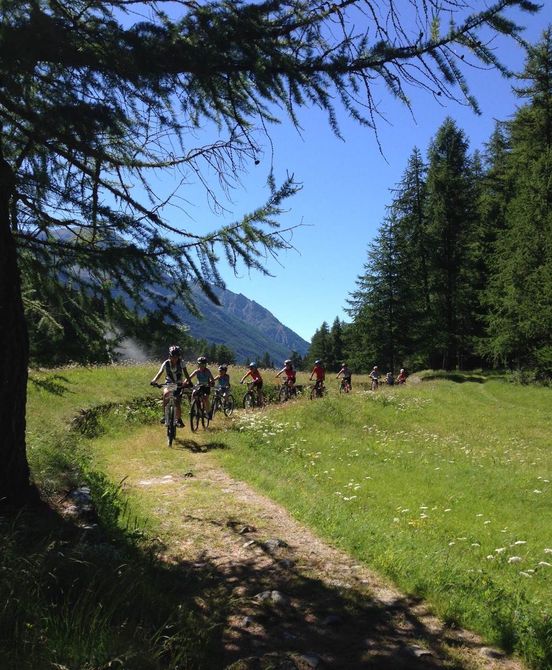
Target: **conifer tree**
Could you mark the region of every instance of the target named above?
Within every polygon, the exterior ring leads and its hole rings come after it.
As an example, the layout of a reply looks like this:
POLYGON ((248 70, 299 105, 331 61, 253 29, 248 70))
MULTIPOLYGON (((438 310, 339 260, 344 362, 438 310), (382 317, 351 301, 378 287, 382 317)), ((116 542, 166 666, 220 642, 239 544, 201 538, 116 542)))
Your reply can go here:
POLYGON ((476 297, 470 263, 470 255, 473 244, 477 221, 475 187, 471 161, 468 155, 468 140, 450 117, 443 123, 430 147, 427 183, 427 201, 428 235, 431 245, 430 266, 431 325, 435 334, 434 346, 430 363, 433 368, 441 367, 448 370, 462 365, 467 354, 472 351, 474 330, 473 314, 476 297))
POLYGON ((164 209, 165 197, 155 193, 159 171, 169 171, 182 186, 192 172, 204 184, 215 208, 223 206, 206 175, 212 169, 224 187, 231 188, 242 169, 262 160, 256 129, 278 120, 283 109, 295 122, 297 109, 309 103, 327 111, 330 125, 339 133, 335 98, 355 120, 372 128, 379 111, 373 93, 374 77, 382 80, 397 98, 408 104, 407 85, 418 85, 437 95, 463 99, 475 106, 460 68, 466 53, 483 63, 502 67, 482 35, 489 30, 520 39, 520 28, 505 17, 502 11, 512 5, 534 12, 539 7, 528 0, 500 0, 481 11, 440 26, 441 11, 451 18, 463 9, 457 1, 445 0, 406 4, 401 18, 393 0, 380 0, 377 9, 363 1, 334 4, 266 2, 248 4, 232 0, 223 3, 99 1, 2 0, 0 35, 0 263, 3 273, 0 288, 1 409, 0 498, 6 504, 20 504, 31 492, 25 449, 25 416, 28 340, 19 275, 33 262, 64 291, 68 282, 107 305, 106 314, 115 306, 114 297, 128 296, 138 308, 169 309, 176 298, 193 309, 189 286, 195 280, 217 301, 209 285, 220 282, 219 255, 234 268, 239 262, 263 272, 263 256, 288 246, 276 223, 284 201, 298 189, 292 178, 277 186, 271 178, 268 201, 232 224, 202 235, 184 222, 175 224, 164 209), (220 131, 215 141, 199 147, 190 144, 194 131, 210 122, 220 131), (366 10, 365 30, 352 29, 352 22, 366 10), (162 284, 169 290, 156 292, 150 287, 162 284), (140 20, 133 12, 140 5, 140 20))
POLYGON ((495 361, 519 367, 535 368, 541 376, 552 376, 552 346, 550 334, 552 330, 552 183, 550 177, 552 173, 552 29, 548 27, 539 43, 530 49, 524 72, 519 76, 524 85, 514 88, 519 98, 527 100, 508 125, 510 137, 507 184, 512 197, 506 202, 505 229, 497 241, 491 282, 487 298, 489 305, 487 351, 495 361))

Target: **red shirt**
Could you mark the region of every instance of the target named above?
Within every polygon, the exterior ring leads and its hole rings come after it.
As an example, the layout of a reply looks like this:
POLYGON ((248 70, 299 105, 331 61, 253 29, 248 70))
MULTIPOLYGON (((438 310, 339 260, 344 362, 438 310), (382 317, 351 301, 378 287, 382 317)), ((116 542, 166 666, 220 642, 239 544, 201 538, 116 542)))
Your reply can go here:
POLYGON ((251 376, 252 380, 256 382, 257 381, 262 381, 262 378, 259 371, 255 368, 256 369, 251 369, 246 373, 245 377, 250 376, 251 376))
POLYGON ((313 374, 316 375, 316 380, 319 381, 324 381, 325 379, 325 368, 319 365, 318 366, 314 366, 312 371, 311 374, 311 378, 313 374))
POLYGON ((293 367, 289 367, 288 369, 287 367, 283 369, 287 377, 287 379, 294 382, 296 378, 296 373, 293 367))

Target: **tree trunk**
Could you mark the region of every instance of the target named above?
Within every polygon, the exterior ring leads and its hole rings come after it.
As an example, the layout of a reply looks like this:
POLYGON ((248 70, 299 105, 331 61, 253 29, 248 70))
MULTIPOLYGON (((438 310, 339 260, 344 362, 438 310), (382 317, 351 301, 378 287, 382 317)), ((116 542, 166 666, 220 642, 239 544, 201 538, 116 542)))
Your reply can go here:
POLYGON ((9 207, 14 188, 13 172, 3 157, 0 149, 0 339, 0 511, 15 509, 37 499, 36 490, 30 484, 30 475, 25 446, 25 424, 28 354, 28 336, 22 301, 20 280, 15 242, 10 227, 9 207))

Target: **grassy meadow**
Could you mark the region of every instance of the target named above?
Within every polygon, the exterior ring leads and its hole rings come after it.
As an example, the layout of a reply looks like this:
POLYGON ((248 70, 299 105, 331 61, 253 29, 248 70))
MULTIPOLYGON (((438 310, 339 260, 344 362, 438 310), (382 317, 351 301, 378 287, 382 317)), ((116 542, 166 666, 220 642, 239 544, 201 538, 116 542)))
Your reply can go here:
POLYGON ((231 448, 218 452, 222 464, 235 476, 247 480, 287 507, 296 516, 331 541, 390 578, 404 590, 426 598, 445 620, 472 628, 509 651, 516 651, 538 668, 552 667, 552 452, 552 391, 546 388, 522 387, 481 375, 438 375, 427 373, 401 387, 383 387, 375 393, 366 390, 368 380, 353 376, 354 394, 339 397, 335 390, 322 400, 292 403, 269 412, 241 415, 224 437, 231 448))
MULTIPOLYGON (((353 394, 338 395, 336 380, 328 378, 328 396, 311 402, 306 395, 290 403, 235 413, 231 420, 218 415, 207 432, 200 430, 193 439, 223 446, 210 452, 226 470, 274 499, 320 535, 394 581, 402 590, 421 596, 451 625, 462 625, 480 632, 486 639, 522 656, 533 668, 552 668, 552 527, 550 516, 552 488, 552 389, 514 385, 496 375, 424 373, 410 379, 405 387, 383 387, 375 393, 368 390, 368 377, 353 376, 353 394)), ((104 665, 126 642, 133 651, 125 667, 179 667, 169 662, 167 622, 179 640, 188 640, 210 601, 215 611, 205 631, 214 631, 224 611, 224 596, 213 590, 208 577, 187 584, 189 602, 186 617, 174 615, 175 595, 164 599, 163 616, 148 619, 146 609, 148 586, 166 584, 168 592, 183 581, 164 566, 160 573, 145 551, 142 534, 178 540, 178 514, 202 505, 210 494, 195 484, 188 486, 185 498, 167 501, 146 492, 123 495, 119 483, 129 474, 155 477, 172 470, 185 471, 189 454, 186 448, 167 450, 159 422, 158 393, 147 385, 158 366, 75 368, 30 373, 28 429, 29 457, 35 478, 46 493, 84 483, 90 484, 112 547, 124 547, 135 559, 120 559, 129 585, 138 573, 145 586, 126 604, 116 601, 145 636, 116 624, 126 616, 112 612, 109 626, 92 621, 101 633, 104 665), (198 592, 205 595, 201 612, 193 604, 198 592)), ((216 639, 207 633, 203 641, 181 646, 189 656, 184 667, 202 667, 217 654, 216 639)), ((238 405, 246 389, 236 384, 245 370, 234 368, 230 372, 238 405)), ((104 591, 109 592, 110 578, 101 572, 101 563, 93 568, 101 577, 104 591)), ((268 396, 273 395, 274 372, 264 373, 268 396)), ((72 668, 71 662, 62 654, 54 659, 72 668)), ((35 569, 37 590, 44 567, 35 569)), ((297 382, 308 386, 308 375, 301 373, 297 382)), ((87 650, 74 652, 75 659, 86 657, 87 650)), ((188 427, 178 437, 190 438, 188 427)))

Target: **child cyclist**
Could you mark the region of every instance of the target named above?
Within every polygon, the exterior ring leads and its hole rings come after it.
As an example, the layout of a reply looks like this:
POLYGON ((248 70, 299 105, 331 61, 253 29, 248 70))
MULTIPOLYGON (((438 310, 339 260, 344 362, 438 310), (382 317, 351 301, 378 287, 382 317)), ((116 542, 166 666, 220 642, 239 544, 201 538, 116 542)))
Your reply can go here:
POLYGON ((343 388, 347 386, 351 391, 352 387, 352 379, 351 381, 352 374, 350 369, 344 361, 341 368, 337 374, 336 379, 342 377, 341 386, 343 388))
POLYGON ((230 377, 227 371, 227 365, 220 365, 218 369, 219 373, 214 379, 215 382, 218 382, 216 390, 222 394, 228 393, 230 389, 230 377))
POLYGON ((325 369, 322 364, 322 360, 316 359, 314 365, 314 366, 311 372, 310 379, 312 381, 314 375, 316 378, 315 388, 321 391, 323 387, 325 379, 325 369))
POLYGON ((406 382, 407 376, 405 370, 406 369, 400 369, 399 375, 397 376, 396 383, 399 384, 403 384, 406 382))
MULTIPOLYGON (((163 362, 158 372, 150 383, 153 386, 157 386, 157 380, 165 373, 165 384, 175 384, 179 387, 175 393, 176 417, 178 427, 184 427, 181 416, 181 398, 182 388, 185 384, 191 386, 192 382, 187 370, 181 359, 181 351, 180 347, 174 345, 169 347, 169 358, 163 362), (185 383, 183 381, 184 377, 185 383)), ((163 408, 164 410, 170 395, 173 391, 166 386, 163 388, 163 408)), ((165 423, 165 417, 164 413, 160 423, 165 423)))
POLYGON ((284 383, 288 385, 292 394, 295 390, 296 376, 296 372, 290 359, 286 359, 284 363, 284 367, 276 374, 276 378, 280 377, 283 374, 285 374, 286 378, 284 383))
POLYGON ((249 364, 249 370, 243 376, 240 381, 240 384, 243 384, 246 378, 251 376, 251 388, 255 388, 258 396, 259 403, 262 405, 263 401, 263 390, 262 392, 263 382, 262 377, 257 367, 256 361, 249 364))
POLYGON ((210 390, 214 383, 214 378, 211 371, 207 367, 207 360, 205 356, 200 356, 197 360, 198 368, 191 373, 190 378, 196 377, 199 388, 200 395, 203 396, 203 403, 204 409, 211 419, 211 410, 209 398, 210 390))

